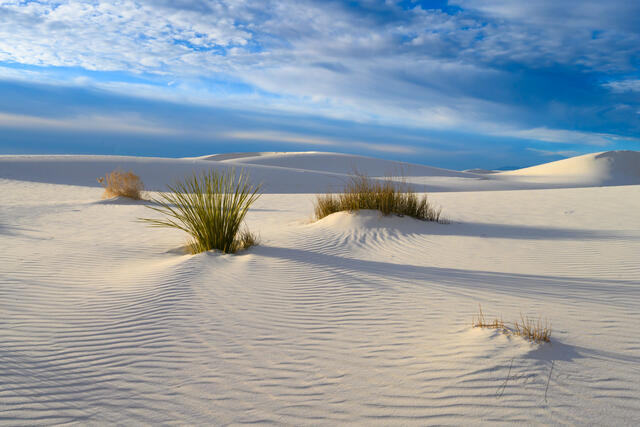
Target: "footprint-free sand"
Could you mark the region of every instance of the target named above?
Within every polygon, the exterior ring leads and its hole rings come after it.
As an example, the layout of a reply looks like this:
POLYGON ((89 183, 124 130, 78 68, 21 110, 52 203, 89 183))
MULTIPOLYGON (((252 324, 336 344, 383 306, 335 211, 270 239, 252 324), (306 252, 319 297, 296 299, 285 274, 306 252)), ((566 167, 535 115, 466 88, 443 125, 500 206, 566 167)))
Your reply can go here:
POLYGON ((583 156, 520 171, 475 174, 331 153, 250 153, 179 159, 91 156, 0 156, 0 425, 88 424, 191 424, 380 425, 561 424, 636 425, 640 417, 640 163, 638 152, 609 152, 583 156), (151 191, 159 191, 176 179, 205 168, 244 168, 265 190, 246 218, 249 228, 260 235, 261 245, 236 255, 209 253, 186 255, 180 249, 187 237, 179 231, 149 228, 136 219, 154 214, 143 201, 101 200, 102 190, 94 179, 119 167, 137 173, 151 191), (427 223, 409 218, 382 217, 376 212, 340 213, 312 222, 314 194, 338 190, 353 169, 375 176, 401 175, 442 208, 448 224, 427 223), (499 315, 508 323, 523 316, 542 316, 552 323, 552 343, 540 345, 494 331, 470 327, 480 303, 486 316, 499 315))

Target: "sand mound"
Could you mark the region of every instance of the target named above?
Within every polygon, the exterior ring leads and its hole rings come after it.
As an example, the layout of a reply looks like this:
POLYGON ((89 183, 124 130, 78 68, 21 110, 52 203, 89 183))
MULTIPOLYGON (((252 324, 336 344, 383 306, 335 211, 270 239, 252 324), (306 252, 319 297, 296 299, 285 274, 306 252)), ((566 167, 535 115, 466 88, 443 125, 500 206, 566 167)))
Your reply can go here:
POLYGON ((356 212, 350 212, 344 211, 331 214, 313 223, 314 226, 323 227, 331 227, 335 229, 346 230, 352 230, 356 229, 360 230, 375 229, 391 229, 408 233, 424 233, 425 227, 429 224, 436 224, 433 222, 425 221, 406 216, 400 216, 395 214, 385 215, 376 210, 363 209, 356 212))
POLYGON ((522 169, 501 173, 500 176, 511 176, 532 178, 533 177, 588 183, 592 185, 627 185, 640 183, 640 151, 607 151, 609 152, 593 153, 522 169))

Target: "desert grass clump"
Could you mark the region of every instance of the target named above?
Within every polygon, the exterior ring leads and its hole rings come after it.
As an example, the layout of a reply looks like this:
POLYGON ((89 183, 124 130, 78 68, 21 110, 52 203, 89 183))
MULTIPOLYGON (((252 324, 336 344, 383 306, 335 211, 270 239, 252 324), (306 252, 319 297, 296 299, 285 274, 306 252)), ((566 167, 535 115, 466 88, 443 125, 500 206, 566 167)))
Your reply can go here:
POLYGON ((551 326, 546 319, 543 324, 542 319, 535 320, 525 317, 521 313, 521 320, 514 322, 514 335, 520 336, 532 342, 550 342, 551 330, 551 326))
POLYGON ((149 208, 165 215, 166 219, 141 218, 152 226, 174 228, 184 231, 190 235, 192 239, 187 246, 193 254, 215 249, 228 253, 233 253, 257 244, 257 237, 246 229, 240 230, 250 206, 259 198, 259 186, 250 185, 247 174, 233 170, 222 173, 212 170, 195 175, 168 187, 170 191, 159 196, 149 208))
POLYGON ((550 342, 551 330, 551 326, 547 319, 544 323, 539 319, 537 321, 521 315, 520 321, 515 321, 513 328, 506 327, 502 319, 495 318, 493 321, 487 321, 482 310, 481 306, 479 306, 479 314, 473 317, 472 326, 475 327, 501 330, 504 334, 523 337, 529 341, 535 343, 550 342))
POLYGON ((355 173, 349 180, 341 193, 321 195, 317 197, 314 207, 315 216, 317 220, 321 219, 331 214, 342 211, 357 211, 363 209, 377 210, 386 215, 395 214, 401 216, 409 216, 420 220, 441 222, 441 209, 435 207, 428 202, 426 195, 420 198, 407 184, 397 182, 390 178, 383 180, 372 179, 365 174, 355 173))
POLYGON ((482 310, 481 306, 479 306, 479 314, 473 317, 472 324, 473 327, 487 328, 492 329, 497 329, 507 333, 509 332, 509 329, 506 327, 502 318, 495 317, 493 321, 487 321, 482 310))
POLYGON ((105 175, 105 177, 100 177, 96 180, 103 186, 105 190, 103 194, 104 199, 118 196, 127 197, 136 200, 141 200, 141 194, 144 189, 143 183, 139 177, 131 171, 125 172, 123 170, 117 169, 105 175))
POLYGON ((260 243, 260 239, 256 234, 249 231, 249 229, 245 228, 239 232, 236 239, 237 243, 237 250, 245 250, 260 243))

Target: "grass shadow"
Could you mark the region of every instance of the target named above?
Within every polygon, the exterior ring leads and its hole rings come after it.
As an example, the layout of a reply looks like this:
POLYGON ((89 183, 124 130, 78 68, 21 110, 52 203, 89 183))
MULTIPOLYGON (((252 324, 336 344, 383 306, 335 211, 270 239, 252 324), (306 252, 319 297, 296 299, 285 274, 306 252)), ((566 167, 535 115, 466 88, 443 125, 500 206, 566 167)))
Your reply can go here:
POLYGON ((429 286, 440 287, 450 292, 460 289, 482 292, 489 291, 512 295, 515 286, 522 297, 549 297, 565 300, 569 289, 573 292, 570 298, 577 298, 590 303, 606 304, 612 301, 630 304, 640 299, 640 287, 636 281, 622 280, 595 279, 583 277, 562 277, 514 273, 509 273, 402 264, 351 258, 308 250, 269 246, 255 247, 254 254, 261 256, 305 264, 328 271, 336 271, 336 275, 348 273, 355 273, 371 278, 373 284, 377 275, 387 283, 389 278, 395 279, 397 283, 424 283, 429 286), (602 294, 608 294, 608 301, 602 301, 602 294))
POLYGON ((357 213, 367 222, 367 227, 378 229, 386 229, 396 233, 408 235, 480 237, 491 239, 518 239, 541 240, 613 240, 623 238, 637 238, 637 235, 629 235, 622 231, 573 229, 502 224, 471 222, 454 222, 438 223, 427 221, 422 221, 407 217, 401 218, 395 215, 385 217, 381 215, 373 215, 367 211, 361 211, 357 213))

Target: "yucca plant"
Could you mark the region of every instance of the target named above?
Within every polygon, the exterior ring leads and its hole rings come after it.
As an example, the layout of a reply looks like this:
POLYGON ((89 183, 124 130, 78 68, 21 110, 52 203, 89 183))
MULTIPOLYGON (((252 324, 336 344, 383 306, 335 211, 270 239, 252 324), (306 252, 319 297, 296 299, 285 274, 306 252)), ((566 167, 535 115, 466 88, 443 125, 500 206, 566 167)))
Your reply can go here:
POLYGON ((140 219, 156 227, 167 227, 182 230, 189 234, 193 240, 189 243, 189 249, 193 254, 215 249, 228 253, 234 253, 238 250, 256 244, 257 238, 247 230, 241 230, 242 223, 250 207, 259 197, 260 185, 256 186, 251 185, 247 176, 242 170, 239 174, 233 169, 222 174, 213 170, 194 175, 167 188, 171 191, 159 195, 148 208, 167 216, 163 219, 144 218, 140 219))

